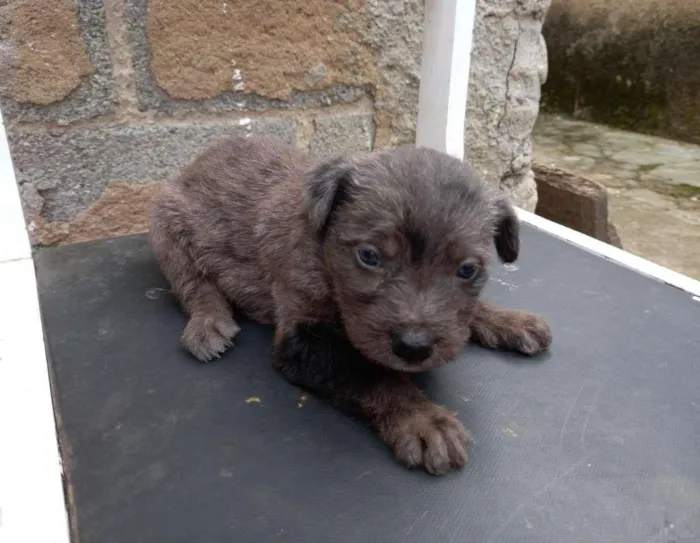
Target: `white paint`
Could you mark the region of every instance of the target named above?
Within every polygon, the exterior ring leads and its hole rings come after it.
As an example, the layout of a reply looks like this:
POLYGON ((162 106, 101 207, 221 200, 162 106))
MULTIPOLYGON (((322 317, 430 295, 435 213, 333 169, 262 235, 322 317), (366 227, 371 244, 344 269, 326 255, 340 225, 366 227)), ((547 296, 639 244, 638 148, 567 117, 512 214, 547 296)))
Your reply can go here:
POLYGON ((0 542, 5 543, 69 543, 68 519, 63 495, 62 474, 36 283, 34 266, 4 128, 0 121, 0 542))
POLYGON ((243 91, 244 87, 243 78, 241 70, 236 68, 233 72, 233 84, 234 82, 233 89, 235 91, 243 91))
POLYGON ((416 142, 416 146, 432 148, 462 159, 464 155, 464 131, 474 22, 476 6, 476 0, 426 0, 425 5, 424 30, 416 142))
POLYGON ((31 257, 31 249, 26 231, 25 222, 13 167, 1 112, 0 113, 0 262, 31 257))
POLYGON ((517 209, 517 213, 521 221, 549 234, 564 240, 601 257, 619 264, 646 276, 675 287, 695 296, 700 296, 700 282, 689 277, 659 265, 601 241, 539 216, 521 209, 517 209))

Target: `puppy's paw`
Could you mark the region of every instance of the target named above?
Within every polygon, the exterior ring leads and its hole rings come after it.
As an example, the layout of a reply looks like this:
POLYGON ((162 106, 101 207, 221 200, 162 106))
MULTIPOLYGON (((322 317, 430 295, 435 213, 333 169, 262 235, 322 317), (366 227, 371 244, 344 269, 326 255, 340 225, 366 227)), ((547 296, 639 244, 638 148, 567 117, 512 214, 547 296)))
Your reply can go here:
POLYGON ((398 460, 410 468, 421 467, 431 474, 436 475, 444 474, 452 468, 462 468, 468 460, 467 450, 472 441, 468 432, 454 414, 441 407, 431 404, 420 410, 399 418, 390 432, 392 438, 388 440, 394 451, 398 460))
POLYGON ((190 319, 185 328, 181 337, 181 342, 184 348, 196 358, 202 362, 208 362, 219 357, 233 344, 232 340, 239 332, 240 328, 230 315, 199 315, 195 314, 190 319))
POLYGON ((512 328, 505 338, 506 339, 507 347, 527 355, 533 355, 539 353, 548 349, 552 341, 552 337, 551 330, 546 320, 542 317, 538 315, 525 313, 519 313, 518 318, 514 320, 512 328))
POLYGON ((519 352, 528 355, 534 355, 547 349, 552 341, 551 330, 546 320, 538 315, 517 311, 495 309, 486 307, 487 311, 477 317, 471 327, 471 340, 487 348, 494 349, 505 349, 519 352))

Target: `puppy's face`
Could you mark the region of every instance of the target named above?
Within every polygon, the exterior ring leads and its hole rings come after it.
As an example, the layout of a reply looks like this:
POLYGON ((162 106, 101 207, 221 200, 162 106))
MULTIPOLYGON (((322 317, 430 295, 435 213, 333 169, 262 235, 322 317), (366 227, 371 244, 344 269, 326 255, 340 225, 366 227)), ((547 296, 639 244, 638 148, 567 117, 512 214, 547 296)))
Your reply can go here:
POLYGON ((324 247, 325 263, 349 339, 369 360, 402 371, 423 371, 453 360, 469 337, 468 326, 476 307, 476 301, 487 280, 487 268, 493 242, 502 261, 511 262, 517 258, 519 244, 517 218, 507 201, 483 184, 472 169, 456 159, 431 150, 406 148, 371 154, 350 161, 337 159, 318 166, 307 177, 306 206, 310 223, 324 247))

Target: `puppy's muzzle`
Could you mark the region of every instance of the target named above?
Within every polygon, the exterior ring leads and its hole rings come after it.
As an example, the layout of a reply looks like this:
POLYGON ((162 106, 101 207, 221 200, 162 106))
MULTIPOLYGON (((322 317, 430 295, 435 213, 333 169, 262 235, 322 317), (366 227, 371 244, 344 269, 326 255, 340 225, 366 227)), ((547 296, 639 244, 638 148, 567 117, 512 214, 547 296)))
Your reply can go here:
POLYGON ((395 355, 409 364, 418 364, 424 361, 430 357, 433 351, 433 344, 429 337, 425 332, 417 331, 411 331, 398 334, 392 333, 392 350, 395 355))

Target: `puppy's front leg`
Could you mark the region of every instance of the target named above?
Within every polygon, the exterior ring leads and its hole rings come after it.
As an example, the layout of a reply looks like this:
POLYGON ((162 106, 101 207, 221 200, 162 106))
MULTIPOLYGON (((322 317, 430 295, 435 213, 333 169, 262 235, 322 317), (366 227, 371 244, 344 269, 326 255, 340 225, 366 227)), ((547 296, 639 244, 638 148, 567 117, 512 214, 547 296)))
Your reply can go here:
POLYGON ((545 350, 550 346, 552 339, 550 328, 545 319, 538 315, 517 311, 496 308, 483 301, 478 301, 477 309, 470 326, 471 340, 487 348, 513 350, 529 355, 533 355, 545 350))
POLYGON ((469 434, 454 414, 430 401, 410 380, 408 376, 379 366, 369 361, 350 344, 342 331, 333 325, 297 323, 283 331, 279 329, 276 337, 274 363, 277 370, 289 381, 331 401, 341 410, 366 420, 393 450, 399 461, 410 467, 422 467, 432 474, 443 474, 452 467, 462 467, 467 461, 467 448, 470 441, 469 434))

